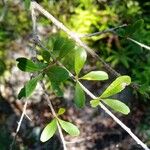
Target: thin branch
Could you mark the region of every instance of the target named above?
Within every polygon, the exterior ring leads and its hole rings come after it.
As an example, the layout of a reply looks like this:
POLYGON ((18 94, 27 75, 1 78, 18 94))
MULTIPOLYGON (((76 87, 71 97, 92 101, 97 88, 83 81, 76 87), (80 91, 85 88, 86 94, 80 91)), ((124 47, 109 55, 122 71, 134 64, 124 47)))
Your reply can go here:
MULTIPOLYGON (((46 90, 43 82, 41 82, 41 85, 44 92, 45 98, 48 104, 48 106, 49 106, 54 117, 57 117, 56 113, 49 98, 49 94, 46 90)), ((58 122, 57 121, 57 125, 60 137, 63 145, 63 149, 66 150, 67 150, 66 143, 66 142, 63 135, 62 130, 58 122)))
POLYGON ((28 101, 26 100, 24 105, 22 114, 18 123, 17 129, 16 130, 15 135, 12 142, 10 146, 10 150, 13 150, 13 147, 16 141, 16 138, 21 126, 23 119, 26 114, 26 110, 28 101))
MULTIPOLYGON (((33 34, 35 45, 37 44, 36 39, 37 41, 38 36, 37 38, 36 30, 37 26, 36 25, 36 16, 33 5, 32 4, 30 8, 31 12, 32 23, 33 25, 32 24, 33 28, 33 34)), ((54 117, 58 117, 57 116, 50 100, 49 99, 49 95, 46 90, 43 82, 41 82, 41 85, 43 89, 45 97, 49 107, 50 107, 52 113, 54 117)), ((57 121, 57 125, 60 137, 63 145, 63 149, 66 150, 67 150, 66 143, 60 126, 57 121)))
MULTIPOLYGON (((36 46, 37 43, 36 40, 38 40, 37 34, 36 30, 37 32, 36 28, 37 30, 36 21, 36 16, 34 8, 34 5, 31 4, 30 8, 31 12, 32 23, 33 29, 33 35, 35 42, 34 40, 36 46)), ((49 107, 50 107, 52 113, 54 117, 58 117, 57 116, 50 100, 49 99, 49 95, 46 90, 43 82, 41 82, 41 85, 43 89, 45 97, 49 107)), ((59 133, 63 146, 64 150, 67 150, 66 144, 62 131, 60 126, 58 122, 57 121, 57 125, 59 133)), ((37 52, 36 53, 37 55, 37 52)))
POLYGON ((148 49, 146 50, 150 50, 150 47, 135 40, 129 37, 126 39, 129 40, 133 42, 134 43, 135 43, 143 48, 148 49))
POLYGON ((120 76, 120 74, 112 68, 98 55, 93 51, 95 50, 93 50, 80 40, 80 38, 76 33, 72 32, 65 26, 53 16, 41 6, 36 2, 31 2, 32 7, 37 10, 50 20, 59 28, 68 34, 78 45, 82 47, 95 58, 99 60, 104 66, 105 69, 109 71, 112 75, 116 77, 120 76))
POLYGON ((110 32, 114 33, 115 30, 123 27, 127 26, 127 24, 122 24, 124 25, 120 25, 120 26, 108 29, 102 31, 89 34, 80 34, 79 37, 82 38, 95 36, 99 35, 110 32))
MULTIPOLYGON (((138 144, 142 146, 140 147, 142 147, 146 150, 150 150, 147 146, 147 145, 142 142, 131 130, 130 128, 129 128, 122 122, 109 110, 101 103, 100 106, 110 117, 124 129, 137 143, 138 144)), ((78 81, 77 81, 80 85, 82 88, 86 93, 88 95, 93 99, 94 99, 98 98, 94 95, 84 86, 78 81)))
POLYGON ((36 16, 35 11, 33 5, 31 5, 30 8, 32 21, 32 29, 33 27, 32 31, 33 29, 33 34, 36 34, 37 29, 36 22, 36 16))

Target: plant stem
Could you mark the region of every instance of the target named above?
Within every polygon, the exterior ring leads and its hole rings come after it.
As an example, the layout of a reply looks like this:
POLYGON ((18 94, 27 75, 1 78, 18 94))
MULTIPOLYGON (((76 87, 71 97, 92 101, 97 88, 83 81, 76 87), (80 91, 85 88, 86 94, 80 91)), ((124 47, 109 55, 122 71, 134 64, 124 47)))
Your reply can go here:
MULTIPOLYGON (((56 113, 51 102, 49 98, 49 92, 48 94, 46 90, 43 82, 41 82, 41 85, 43 89, 45 97, 49 107, 50 107, 52 114, 54 117, 57 117, 56 113)), ((64 150, 67 150, 66 143, 66 142, 63 135, 62 130, 58 122, 57 121, 57 125, 60 137, 63 147, 64 150)))
POLYGON ((23 119, 26 114, 27 102, 28 104, 27 100, 26 100, 24 105, 22 114, 18 123, 18 125, 16 130, 15 135, 12 142, 10 146, 10 150, 13 150, 13 147, 16 141, 16 138, 21 126, 23 119))
POLYGON ((83 34, 79 35, 80 38, 84 38, 89 37, 100 35, 106 33, 111 32, 115 33, 114 32, 116 29, 121 28, 127 26, 127 24, 122 24, 124 25, 121 25, 117 27, 107 29, 102 31, 89 34, 83 34))
MULTIPOLYGON (((146 150, 150 150, 147 146, 147 145, 142 142, 131 130, 130 128, 129 128, 122 122, 108 109, 101 103, 100 106, 111 118, 125 130, 137 143, 138 144, 142 146, 140 147, 142 147, 146 150)), ((98 98, 94 95, 84 86, 78 81, 77 81, 80 85, 82 88, 86 93, 88 95, 93 99, 94 99, 98 98)))
MULTIPOLYGON (((30 8, 32 21, 33 31, 33 36, 36 36, 36 28, 37 30, 36 21, 36 16, 34 8, 34 5, 31 4, 30 8)), ((50 107, 52 113, 54 117, 58 117, 57 116, 50 100, 49 99, 49 95, 46 90, 43 82, 41 82, 41 85, 43 89, 45 97, 49 107, 50 107)), ((62 131, 60 126, 58 122, 57 121, 57 125, 60 137, 63 145, 63 149, 66 150, 67 150, 66 144, 62 131)), ((35 41, 35 46, 37 44, 35 41)), ((33 3, 32 1, 31 3, 33 3)))

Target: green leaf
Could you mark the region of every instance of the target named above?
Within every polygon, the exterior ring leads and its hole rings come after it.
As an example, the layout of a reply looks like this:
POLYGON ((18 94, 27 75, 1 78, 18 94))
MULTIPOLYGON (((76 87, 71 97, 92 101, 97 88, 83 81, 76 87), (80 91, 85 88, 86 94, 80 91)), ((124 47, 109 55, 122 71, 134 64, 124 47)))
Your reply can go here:
POLYGON ((60 50, 59 57, 59 58, 63 58, 65 56, 73 49, 74 49, 75 45, 74 41, 67 39, 65 39, 64 43, 60 50))
POLYGON ((59 116, 60 115, 64 114, 66 110, 65 108, 59 108, 57 115, 59 116))
POLYGON ((24 58, 19 58, 15 60, 19 62, 17 65, 20 70, 27 72, 34 72, 39 71, 43 69, 44 68, 39 65, 28 59, 24 58))
POLYGON ((75 51, 75 71, 77 75, 78 75, 83 67, 87 57, 87 54, 85 50, 81 48, 77 48, 75 51))
POLYGON ((75 45, 74 41, 71 40, 67 38, 59 36, 58 34, 57 36, 55 36, 53 49, 54 55, 60 59, 67 55, 73 48, 74 50, 75 45))
POLYGON ((109 85, 107 89, 104 91, 100 97, 101 98, 106 98, 113 95, 118 93, 122 91, 125 87, 131 83, 131 78, 129 76, 123 75, 125 76, 121 76, 119 77, 109 85))
POLYGON ((129 107, 127 105, 120 101, 115 99, 103 99, 102 101, 107 105, 116 111, 117 111, 123 114, 127 115, 130 111, 129 107))
POLYGON ((49 140, 55 133, 57 129, 57 124, 56 119, 53 119, 43 130, 40 137, 40 141, 45 142, 49 140))
POLYGON ((91 100, 90 103, 92 107, 96 107, 100 104, 100 100, 98 99, 93 99, 95 100, 91 100))
POLYGON ((51 81, 51 85, 54 92, 58 97, 62 97, 63 95, 62 89, 60 87, 60 82, 56 82, 52 80, 51 81))
POLYGON ((45 50, 42 50, 41 54, 43 58, 46 62, 49 62, 50 60, 50 55, 49 51, 45 50))
POLYGON ((64 38, 58 35, 57 35, 53 38, 55 38, 54 41, 53 51, 59 51, 62 47, 64 43, 64 38))
POLYGON ((58 120, 61 126, 69 135, 74 136, 78 136, 80 133, 79 129, 73 124, 69 122, 59 119, 58 120))
POLYGON ((79 84, 80 83, 76 83, 75 90, 75 99, 74 100, 77 107, 81 108, 85 106, 85 94, 83 90, 79 84))
POLYGON ((108 78, 108 74, 106 72, 102 71, 92 71, 90 72, 79 79, 90 80, 107 80, 108 78))
POLYGON ((24 0, 24 4, 26 9, 29 9, 30 8, 31 0, 24 0))
POLYGON ((38 81, 42 79, 42 75, 40 75, 38 76, 34 78, 33 78, 26 83, 25 85, 20 91, 18 95, 18 99, 21 99, 23 97, 27 98, 28 97, 33 93, 36 87, 38 81))
POLYGON ((53 66, 49 68, 46 73, 50 80, 50 81, 54 81, 56 83, 62 82, 68 79, 69 77, 69 73, 63 68, 59 66, 53 66))

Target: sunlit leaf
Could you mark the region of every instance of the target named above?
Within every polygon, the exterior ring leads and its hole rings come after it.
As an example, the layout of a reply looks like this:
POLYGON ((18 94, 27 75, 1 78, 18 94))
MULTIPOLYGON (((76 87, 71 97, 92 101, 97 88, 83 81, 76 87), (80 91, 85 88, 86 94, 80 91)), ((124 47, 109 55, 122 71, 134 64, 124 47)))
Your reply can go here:
POLYGON ((96 107, 100 104, 100 100, 98 99, 93 99, 95 100, 91 100, 90 103, 92 107, 96 107))
POLYGON ((61 115, 65 113, 66 109, 64 108, 59 108, 57 115, 61 115))
POLYGON ((118 100, 114 99, 103 99, 102 101, 107 105, 116 111, 117 111, 123 114, 127 115, 130 111, 129 107, 124 103, 118 100))
POLYGON ((15 60, 19 62, 18 63, 17 65, 20 70, 27 72, 34 72, 39 71, 43 69, 43 65, 42 67, 39 65, 28 59, 24 58, 19 58, 15 60))
POLYGON ((90 80, 107 80, 108 78, 108 74, 106 72, 102 71, 92 71, 90 72, 79 79, 90 80))
POLYGON ((78 75, 83 67, 87 57, 87 54, 85 50, 81 48, 77 48, 75 51, 75 71, 77 75, 78 75))
POLYGON ((55 133, 57 129, 57 124, 56 119, 53 119, 43 130, 41 134, 40 140, 43 142, 45 142, 49 140, 55 133))
POLYGON ((131 78, 129 76, 123 75, 125 76, 121 76, 119 77, 109 85, 107 89, 104 91, 100 97, 101 98, 106 98, 113 95, 118 93, 122 91, 125 87, 131 83, 131 78))
POLYGON ((40 75, 36 77, 31 79, 31 80, 28 81, 20 91, 18 95, 18 99, 21 99, 22 97, 26 98, 30 96, 34 91, 37 85, 37 83, 41 78, 42 80, 42 75, 40 75))
POLYGON ((73 124, 69 122, 59 119, 60 120, 58 120, 61 126, 69 135, 74 136, 78 136, 80 133, 79 129, 77 128, 78 127, 73 124))
POLYGON ((79 84, 77 83, 76 82, 75 91, 75 96, 74 100, 77 107, 81 108, 85 106, 85 94, 83 90, 79 84))

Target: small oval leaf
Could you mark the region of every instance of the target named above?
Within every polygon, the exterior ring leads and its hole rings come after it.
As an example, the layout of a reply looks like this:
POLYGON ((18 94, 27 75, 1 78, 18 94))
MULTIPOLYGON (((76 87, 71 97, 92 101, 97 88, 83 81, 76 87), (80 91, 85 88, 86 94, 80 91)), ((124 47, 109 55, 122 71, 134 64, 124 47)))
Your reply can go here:
POLYGON ((116 111, 117 111, 125 115, 127 115, 130 111, 129 107, 124 103, 118 100, 114 99, 103 99, 102 101, 107 105, 116 111))
POLYGON ((53 119, 43 130, 41 134, 40 139, 41 142, 45 142, 49 140, 55 133, 57 129, 57 124, 56 119, 53 119))
POLYGON ((59 119, 58 120, 61 126, 69 135, 74 136, 78 136, 80 133, 79 129, 77 128, 78 127, 73 124, 69 122, 59 119))
POLYGON ((79 79, 90 80, 100 80, 98 81, 103 80, 107 80, 108 78, 108 74, 106 72, 102 71, 92 71, 90 72, 79 79))
POLYGON ((95 100, 91 100, 90 103, 93 108, 97 107, 100 103, 100 100, 98 99, 93 99, 95 100))
POLYGON ((31 80, 28 81, 20 91, 18 95, 18 99, 21 99, 23 97, 27 98, 28 97, 33 93, 36 87, 37 83, 42 77, 42 75, 40 75, 36 77, 31 79, 31 80))
POLYGON ((75 51, 75 71, 77 75, 78 75, 83 67, 87 57, 87 54, 85 50, 81 48, 77 48, 75 51))
POLYGON ((100 97, 101 98, 106 98, 113 95, 118 93, 122 91, 125 87, 131 83, 131 78, 128 76, 125 75, 123 76, 118 77, 115 81, 112 82, 102 94, 100 97))
POLYGON ((57 115, 59 116, 60 115, 64 114, 66 110, 65 108, 59 108, 57 115))
POLYGON ((75 91, 75 99, 74 100, 77 107, 81 108, 85 106, 85 94, 83 90, 79 84, 77 83, 76 82, 75 91))

